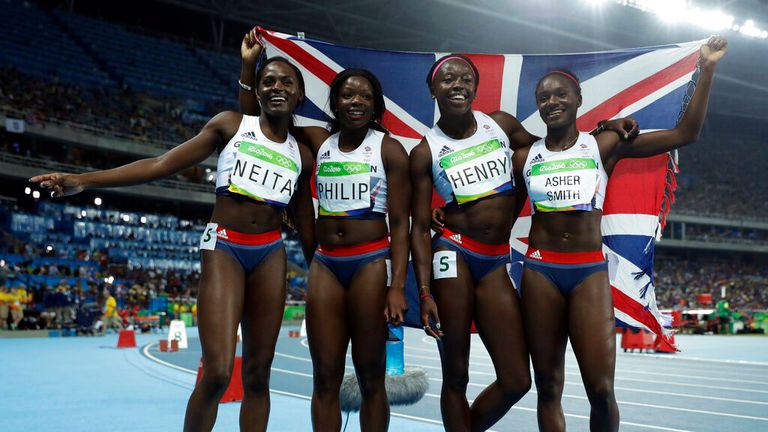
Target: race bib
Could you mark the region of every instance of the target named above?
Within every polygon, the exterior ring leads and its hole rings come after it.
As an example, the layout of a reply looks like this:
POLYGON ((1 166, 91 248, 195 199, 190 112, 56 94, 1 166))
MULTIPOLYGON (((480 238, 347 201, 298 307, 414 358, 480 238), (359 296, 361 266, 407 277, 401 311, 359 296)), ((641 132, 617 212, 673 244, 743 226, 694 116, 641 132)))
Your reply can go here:
POLYGON ((201 250, 215 250, 217 239, 217 231, 218 225, 215 223, 208 223, 201 237, 199 248, 201 250))
POLYGON ((354 162, 322 162, 317 171, 316 181, 320 215, 341 216, 353 214, 357 211, 369 211, 371 206, 370 175, 371 168, 370 163, 354 162))
POLYGON ((433 279, 457 278, 456 251, 440 251, 433 254, 433 279))
POLYGON ((462 204, 512 189, 511 162, 501 143, 498 139, 493 139, 465 149, 452 152, 440 158, 440 164, 445 172, 458 204, 462 204))
POLYGON ((571 158, 551 161, 547 161, 531 165, 529 194, 537 212, 550 212, 580 210, 592 210, 592 200, 596 192, 598 176, 597 166, 595 160, 591 158, 571 158))
POLYGON ((283 206, 288 204, 296 188, 300 170, 296 162, 290 157, 261 144, 243 141, 239 143, 235 159, 235 164, 232 170, 228 190, 231 192, 247 196, 253 199, 283 206))

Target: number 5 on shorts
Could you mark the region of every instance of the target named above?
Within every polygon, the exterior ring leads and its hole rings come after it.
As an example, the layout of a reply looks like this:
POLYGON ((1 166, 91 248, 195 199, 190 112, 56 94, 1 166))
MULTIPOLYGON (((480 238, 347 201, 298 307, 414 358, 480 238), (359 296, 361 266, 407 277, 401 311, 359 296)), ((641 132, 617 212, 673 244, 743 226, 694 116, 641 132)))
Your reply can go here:
POLYGON ((456 252, 455 251, 440 251, 433 254, 433 279, 457 278, 456 252))
POLYGON ((216 223, 208 223, 201 237, 199 249, 202 250, 215 250, 216 243, 217 237, 217 229, 218 227, 216 223))

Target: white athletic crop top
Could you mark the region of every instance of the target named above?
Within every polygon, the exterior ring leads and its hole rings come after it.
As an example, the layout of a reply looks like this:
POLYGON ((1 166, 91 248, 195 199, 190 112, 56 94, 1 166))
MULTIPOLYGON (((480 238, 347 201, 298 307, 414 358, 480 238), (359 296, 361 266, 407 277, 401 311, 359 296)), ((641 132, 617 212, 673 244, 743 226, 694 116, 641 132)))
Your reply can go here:
POLYGON ((382 157, 382 145, 385 134, 370 128, 362 143, 354 151, 344 152, 339 149, 339 133, 332 134, 321 146, 318 152, 315 181, 319 205, 318 211, 320 216, 363 218, 384 218, 387 210, 387 182, 385 169, 382 157))
POLYGON ((425 136, 432 155, 432 166, 433 184, 438 194, 443 198, 447 205, 460 205, 500 194, 511 194, 515 188, 512 173, 512 151, 509 146, 507 135, 491 117, 478 111, 473 111, 477 126, 476 132, 470 137, 458 140, 448 137, 436 124, 425 136))
POLYGON ((282 207, 287 206, 297 186, 297 181, 302 169, 300 151, 297 142, 289 133, 285 142, 278 143, 266 138, 260 128, 258 116, 243 115, 241 123, 236 133, 220 152, 217 164, 216 195, 236 194, 246 196, 253 199, 282 207))
POLYGON ((587 133, 580 133, 574 145, 562 152, 552 152, 547 149, 543 138, 531 145, 524 169, 524 176, 530 199, 532 212, 551 212, 581 210, 603 209, 608 176, 603 166, 595 137, 587 133))

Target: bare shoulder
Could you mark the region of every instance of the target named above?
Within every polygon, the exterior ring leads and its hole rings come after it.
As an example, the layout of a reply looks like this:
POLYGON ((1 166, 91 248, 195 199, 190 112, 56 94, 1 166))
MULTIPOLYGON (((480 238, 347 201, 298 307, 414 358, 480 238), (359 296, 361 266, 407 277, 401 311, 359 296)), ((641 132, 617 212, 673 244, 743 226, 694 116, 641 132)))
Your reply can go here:
POLYGON ((235 134, 241 123, 243 118, 243 114, 238 112, 230 111, 224 111, 217 114, 209 120, 205 127, 206 128, 212 129, 224 136, 232 136, 235 134))
POLYGON ((489 115, 505 132, 509 133, 515 130, 519 122, 516 117, 504 111, 496 111, 489 114, 489 115))
POLYGON ((429 145, 425 136, 410 152, 410 159, 414 162, 431 162, 431 154, 429 145))

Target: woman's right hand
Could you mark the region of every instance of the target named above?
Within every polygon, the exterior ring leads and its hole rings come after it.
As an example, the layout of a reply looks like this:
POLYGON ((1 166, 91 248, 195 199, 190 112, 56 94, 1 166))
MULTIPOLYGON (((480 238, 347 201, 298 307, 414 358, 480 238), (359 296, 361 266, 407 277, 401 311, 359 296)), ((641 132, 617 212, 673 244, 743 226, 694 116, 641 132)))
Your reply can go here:
POLYGON ((432 209, 432 213, 431 226, 432 230, 438 233, 442 233, 445 221, 445 213, 443 207, 437 207, 432 209))
POLYGON ((76 174, 54 173, 49 173, 32 177, 29 181, 33 183, 37 183, 44 189, 51 191, 51 197, 59 197, 77 194, 85 190, 85 186, 81 181, 80 175, 76 174))
POLYGON ((245 34, 241 46, 241 56, 243 61, 251 62, 255 64, 262 52, 264 48, 259 38, 258 32, 256 27, 255 27, 245 34))
POLYGON ((440 328, 441 326, 436 304, 431 295, 420 298, 421 318, 424 330, 428 335, 438 339, 444 335, 440 328), (435 328, 432 328, 430 321, 435 323, 435 328))

